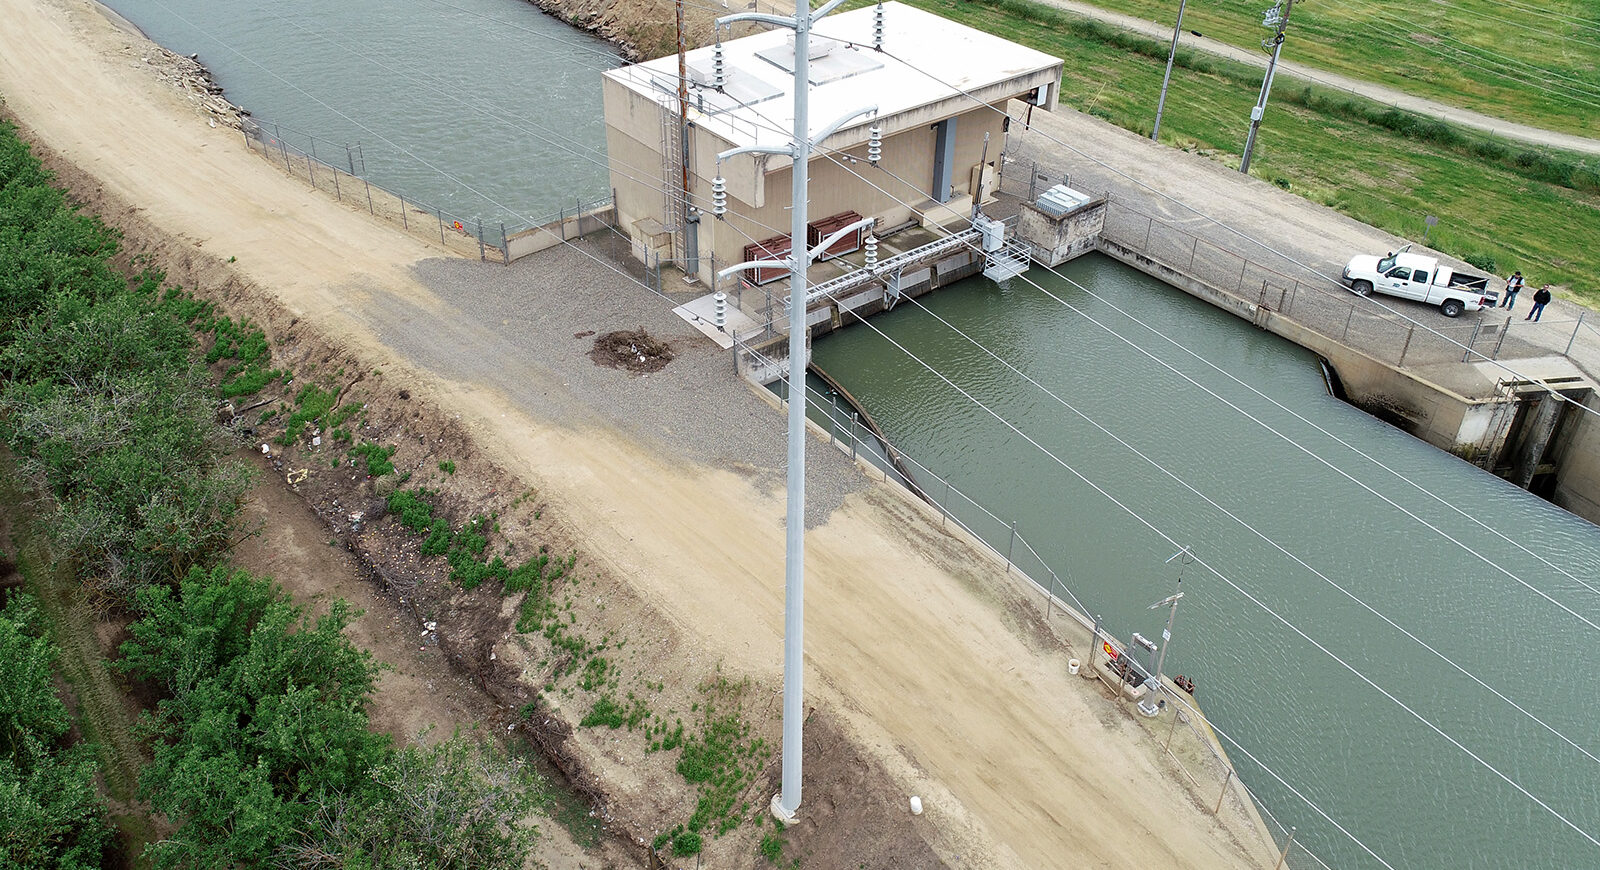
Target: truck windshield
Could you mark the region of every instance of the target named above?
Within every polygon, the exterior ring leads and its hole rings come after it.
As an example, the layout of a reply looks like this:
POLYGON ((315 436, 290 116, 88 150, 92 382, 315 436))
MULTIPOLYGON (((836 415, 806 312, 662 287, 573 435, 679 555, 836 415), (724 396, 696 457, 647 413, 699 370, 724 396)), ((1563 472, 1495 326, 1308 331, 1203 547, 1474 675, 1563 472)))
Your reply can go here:
POLYGON ((1379 260, 1377 267, 1377 271, 1381 274, 1386 274, 1396 263, 1397 257, 1394 253, 1390 253, 1385 257, 1379 260))

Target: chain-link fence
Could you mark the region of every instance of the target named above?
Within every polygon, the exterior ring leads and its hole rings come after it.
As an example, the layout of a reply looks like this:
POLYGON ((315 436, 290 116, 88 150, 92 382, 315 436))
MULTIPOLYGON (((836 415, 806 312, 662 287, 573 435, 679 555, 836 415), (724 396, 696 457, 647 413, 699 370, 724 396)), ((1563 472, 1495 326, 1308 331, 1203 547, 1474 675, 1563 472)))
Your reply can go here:
MULTIPOLYGON (((1001 516, 893 444, 843 395, 833 389, 807 385, 808 416, 827 433, 830 445, 878 473, 880 480, 899 482, 939 511, 941 527, 954 526, 969 535, 1022 584, 1030 597, 1037 595, 1040 614, 1079 662, 1080 676, 1101 680, 1110 692, 1123 696, 1124 681, 1095 666, 1095 656, 1104 664, 1106 644, 1122 658, 1131 660, 1129 643, 1090 615, 1092 611, 1017 527, 1017 522, 1001 516)), ((1285 867, 1327 867, 1302 844, 1294 843, 1290 833, 1245 785, 1206 718, 1170 679, 1162 680, 1160 713, 1153 718, 1136 717, 1146 728, 1147 735, 1191 787, 1196 800, 1228 824, 1251 830, 1266 829, 1286 856, 1285 867)), ((762 384, 787 376, 787 336, 735 338, 732 350, 738 372, 762 384)), ((1148 667, 1127 670, 1135 686, 1148 676, 1148 667)), ((787 403, 786 381, 776 385, 780 402, 787 403)))
POLYGON ((480 217, 460 214, 412 199, 373 183, 367 178, 364 150, 360 145, 337 144, 262 119, 244 118, 241 127, 246 145, 253 151, 343 203, 364 210, 422 239, 436 240, 450 251, 488 261, 507 263, 598 229, 614 226, 614 209, 610 196, 589 203, 580 199, 542 219, 508 224, 502 221, 486 222, 480 217))
MULTIPOLYGON (((1192 281, 1250 307, 1239 312, 1269 309, 1320 335, 1397 367, 1487 359, 1518 359, 1558 352, 1569 356, 1585 325, 1582 315, 1573 322, 1564 350, 1551 349, 1552 320, 1538 324, 1492 310, 1446 325, 1426 324, 1352 293, 1337 281, 1286 260, 1271 267, 1232 244, 1186 229, 1183 220, 1152 214, 1135 204, 1107 192, 1108 205, 1101 246, 1146 259, 1155 269, 1172 274, 1172 282, 1192 281)), ((1054 184, 1071 184, 1067 175, 1050 171, 1032 161, 1007 159, 1002 169, 1000 191, 1031 202, 1054 184)))

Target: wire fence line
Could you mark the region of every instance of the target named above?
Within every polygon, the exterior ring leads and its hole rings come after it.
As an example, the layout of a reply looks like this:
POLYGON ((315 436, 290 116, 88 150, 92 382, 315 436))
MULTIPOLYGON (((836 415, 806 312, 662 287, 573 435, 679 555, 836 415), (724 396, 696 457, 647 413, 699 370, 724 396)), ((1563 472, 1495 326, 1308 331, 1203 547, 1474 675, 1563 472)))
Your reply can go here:
POLYGON ((507 263, 599 229, 615 227, 614 196, 588 201, 575 197, 571 205, 541 219, 510 222, 492 221, 430 205, 371 182, 367 175, 364 150, 360 144, 338 144, 273 122, 247 117, 240 122, 244 141, 251 150, 342 203, 361 208, 415 236, 436 241, 453 252, 491 262, 507 263))
MULTIPOLYGON (((1307 268, 1291 264, 1269 265, 1189 230, 1175 221, 1143 210, 1135 204, 1106 191, 1107 209, 1100 247, 1145 259, 1175 286, 1192 281, 1226 296, 1239 316, 1252 320, 1263 309, 1282 315, 1324 337, 1398 367, 1487 359, 1517 359, 1558 354, 1570 357, 1571 350, 1585 324, 1583 315, 1574 320, 1562 350, 1550 348, 1551 337, 1569 321, 1528 322, 1509 312, 1502 318, 1497 310, 1487 310, 1468 321, 1419 328, 1415 320, 1387 311, 1307 268)), ((1000 191, 1031 202, 1053 185, 1071 183, 1066 174, 1043 171, 1035 161, 1007 158, 1000 174, 1000 191)))
MULTIPOLYGON (((901 483, 939 512, 941 528, 955 525, 1005 565, 1006 576, 1015 578, 1039 595, 1039 607, 1048 626, 1086 634, 1085 660, 1078 663, 1081 677, 1100 680, 1116 697, 1125 697, 1124 686, 1136 687, 1148 676, 1150 668, 1135 662, 1122 680, 1094 664, 1107 658, 1101 651, 1107 644, 1120 657, 1132 661, 1129 642, 1108 629, 1024 535, 1017 521, 1003 517, 864 424, 857 411, 832 390, 806 385, 807 406, 823 420, 811 420, 826 432, 830 446, 846 454, 864 468, 876 470, 880 481, 901 483)), ((1291 840, 1290 829, 1279 823, 1244 782, 1203 716, 1187 702, 1168 704, 1163 700, 1163 718, 1152 722, 1147 732, 1194 790, 1198 800, 1220 816, 1226 809, 1252 828, 1258 808, 1273 825, 1267 831, 1289 859, 1283 866, 1328 866, 1304 844, 1291 840)), ((735 335, 732 350, 736 372, 765 386, 775 382, 780 403, 787 406, 787 341, 783 335, 762 344, 735 335)), ((1164 679, 1164 691, 1175 696, 1179 689, 1164 679)), ((1079 648, 1076 641, 1064 640, 1070 651, 1079 648)))

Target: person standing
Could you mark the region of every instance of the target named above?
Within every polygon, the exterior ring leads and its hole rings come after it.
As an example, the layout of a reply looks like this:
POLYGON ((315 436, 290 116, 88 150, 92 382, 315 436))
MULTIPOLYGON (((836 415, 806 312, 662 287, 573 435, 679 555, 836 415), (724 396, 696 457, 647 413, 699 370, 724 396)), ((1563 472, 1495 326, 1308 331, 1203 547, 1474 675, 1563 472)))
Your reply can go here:
POLYGON ((1525 320, 1539 321, 1545 306, 1551 301, 1552 296, 1549 290, 1550 285, 1547 284, 1541 287, 1535 294, 1533 298, 1533 306, 1525 320))
POLYGON ((1524 279, 1520 271, 1516 271, 1507 281, 1505 289, 1505 297, 1500 306, 1509 311, 1513 308, 1517 296, 1524 285, 1524 279))

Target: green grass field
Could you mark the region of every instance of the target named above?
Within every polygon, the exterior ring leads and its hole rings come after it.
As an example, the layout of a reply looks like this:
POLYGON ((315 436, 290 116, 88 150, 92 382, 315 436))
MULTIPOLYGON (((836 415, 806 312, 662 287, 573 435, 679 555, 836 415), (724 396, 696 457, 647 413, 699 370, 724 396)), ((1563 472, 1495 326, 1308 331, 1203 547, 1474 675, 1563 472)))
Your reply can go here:
MULTIPOLYGON (((1502 276, 1520 268, 1532 284, 1555 283, 1590 304, 1600 303, 1600 204, 1600 173, 1575 156, 1482 139, 1463 131, 1339 92, 1283 86, 1279 81, 1258 139, 1251 173, 1366 223, 1421 241, 1427 215, 1439 217, 1428 244, 1502 276)), ((1022 0, 908 0, 914 5, 1066 59, 1061 102, 1147 136, 1152 123, 1167 46, 1022 0)), ((1237 166, 1262 72, 1197 52, 1181 53, 1163 119, 1162 140, 1170 145, 1214 155, 1225 164, 1237 166)))
MULTIPOLYGON (((1378 82, 1412 94, 1542 128, 1600 138, 1600 3, 1586 0, 1344 0, 1338 3, 1312 2, 1295 4, 1282 57, 1355 78, 1378 82)), ((1184 28, 1241 47, 1258 48, 1271 31, 1261 25, 1263 12, 1273 0, 1192 0, 1185 10, 1184 28)), ((1091 0, 1093 5, 1171 26, 1177 14, 1178 0, 1091 0)))

